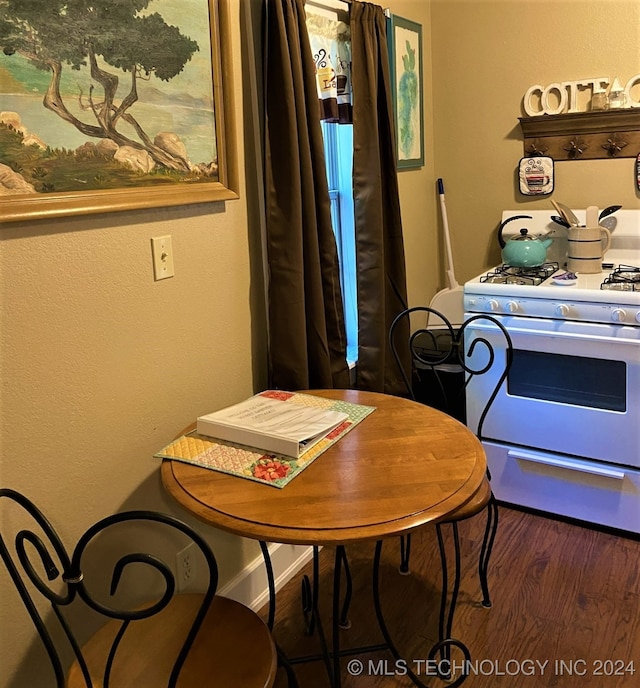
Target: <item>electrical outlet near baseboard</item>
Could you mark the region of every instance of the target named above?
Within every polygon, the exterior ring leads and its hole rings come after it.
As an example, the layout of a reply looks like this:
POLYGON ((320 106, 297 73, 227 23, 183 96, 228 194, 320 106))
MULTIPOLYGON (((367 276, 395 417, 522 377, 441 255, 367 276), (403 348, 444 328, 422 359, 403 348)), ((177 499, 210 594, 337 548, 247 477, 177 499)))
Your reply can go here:
POLYGON ((177 588, 180 593, 191 586, 195 580, 197 560, 196 554, 197 550, 195 543, 191 543, 176 554, 176 568, 177 588))

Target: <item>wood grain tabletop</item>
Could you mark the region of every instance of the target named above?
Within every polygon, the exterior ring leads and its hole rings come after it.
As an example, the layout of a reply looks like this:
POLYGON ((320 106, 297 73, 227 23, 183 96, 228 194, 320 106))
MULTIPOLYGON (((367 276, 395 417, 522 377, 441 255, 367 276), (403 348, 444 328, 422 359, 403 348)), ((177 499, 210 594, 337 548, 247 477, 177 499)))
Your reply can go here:
POLYGON ((411 531, 427 523, 439 521, 468 501, 479 488, 486 473, 486 459, 483 448, 474 434, 460 422, 430 407, 405 399, 384 394, 354 390, 304 390, 308 394, 372 406, 377 409, 326 451, 282 489, 166 458, 161 467, 162 481, 167 491, 187 510, 206 523, 238 535, 265 541, 309 545, 328 545, 378 539, 411 531))

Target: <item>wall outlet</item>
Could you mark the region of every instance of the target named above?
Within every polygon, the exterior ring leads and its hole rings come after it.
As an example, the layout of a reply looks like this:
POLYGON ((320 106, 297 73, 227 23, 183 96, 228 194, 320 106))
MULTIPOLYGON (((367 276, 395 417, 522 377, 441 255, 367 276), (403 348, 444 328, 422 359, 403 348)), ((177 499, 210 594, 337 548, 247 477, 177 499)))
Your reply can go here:
POLYGON ((176 554, 176 568, 177 588, 180 593, 191 586, 196 578, 197 550, 195 543, 191 543, 176 554))

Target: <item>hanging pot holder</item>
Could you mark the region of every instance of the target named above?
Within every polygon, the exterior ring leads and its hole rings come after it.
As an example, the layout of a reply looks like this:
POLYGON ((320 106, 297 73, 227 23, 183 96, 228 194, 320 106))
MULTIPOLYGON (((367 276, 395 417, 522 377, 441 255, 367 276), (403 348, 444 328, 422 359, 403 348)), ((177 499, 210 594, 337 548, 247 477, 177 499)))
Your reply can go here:
POLYGON ((551 157, 541 156, 529 156, 521 159, 519 163, 519 184, 520 192, 524 195, 547 195, 553 192, 554 186, 554 162, 551 157))

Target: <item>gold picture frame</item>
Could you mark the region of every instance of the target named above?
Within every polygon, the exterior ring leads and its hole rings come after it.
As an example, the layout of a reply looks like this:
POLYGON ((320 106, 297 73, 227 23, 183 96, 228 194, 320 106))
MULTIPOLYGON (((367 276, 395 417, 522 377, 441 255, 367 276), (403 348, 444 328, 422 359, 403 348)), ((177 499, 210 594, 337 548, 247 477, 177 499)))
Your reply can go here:
MULTIPOLYGON (((2 82, 24 91, 22 100, 0 92, 5 120, 0 123, 0 184, 10 177, 8 190, 0 194, 0 223, 220 201, 238 198, 238 180, 235 162, 233 102, 225 83, 231 76, 226 0, 191 0, 187 11, 184 3, 176 0, 151 0, 147 15, 143 18, 134 12, 130 18, 131 38, 156 28, 169 41, 153 36, 145 46, 147 54, 131 47, 140 60, 128 75, 121 65, 121 47, 117 52, 106 40, 91 54, 81 57, 82 65, 59 61, 47 71, 37 64, 30 72, 34 91, 47 77, 49 84, 40 86, 49 102, 42 106, 42 117, 53 118, 60 132, 80 121, 82 134, 89 130, 96 138, 76 148, 54 147, 36 139, 36 144, 28 144, 31 127, 24 125, 19 115, 11 122, 11 103, 27 103, 35 110, 35 98, 14 74, 2 82), (147 106, 148 120, 154 123, 164 117, 182 127, 187 136, 192 133, 185 120, 196 122, 192 139, 206 144, 193 146, 193 150, 211 155, 210 161, 194 164, 188 158, 189 152, 178 134, 167 133, 169 144, 145 131, 138 119, 129 114, 130 93, 137 90, 136 79, 143 87, 152 81, 154 102, 147 106), (143 132, 138 148, 151 159, 152 170, 121 171, 121 164, 110 160, 108 150, 120 147, 117 142, 101 143, 106 130, 119 140, 136 141, 132 135, 122 136, 118 128, 123 121, 131 133, 143 132), (79 95, 69 98, 77 112, 68 111, 56 69, 62 71, 70 66, 91 82, 91 86, 77 85, 79 95), (156 165, 155 158, 168 159, 156 144, 169 145, 173 136, 181 148, 169 149, 179 168, 156 165), (188 29, 198 30, 207 13, 209 42, 192 40, 188 29), (55 172, 62 184, 79 186, 60 190, 46 179, 53 177, 54 157, 59 168, 63 168, 65 155, 68 161, 64 172, 55 172), (189 74, 193 54, 198 58, 199 76, 210 74, 210 83, 189 74), (176 76, 182 77, 182 85, 173 92, 160 90, 176 76), (115 77, 125 97, 110 90, 109 81, 115 77), (162 18, 162 10, 180 17, 181 24, 162 18), (157 62, 168 66, 157 79, 157 62), (24 175, 29 179, 30 188, 21 186, 24 175), (185 84, 192 84, 194 93, 184 88, 185 84), (110 188, 94 188, 100 184, 108 184, 110 188)), ((0 36, 4 52, 0 61, 0 71, 6 68, 15 53, 20 56, 20 41, 14 50, 9 38, 0 36)), ((19 75, 24 73, 30 59, 22 57, 19 75)))

